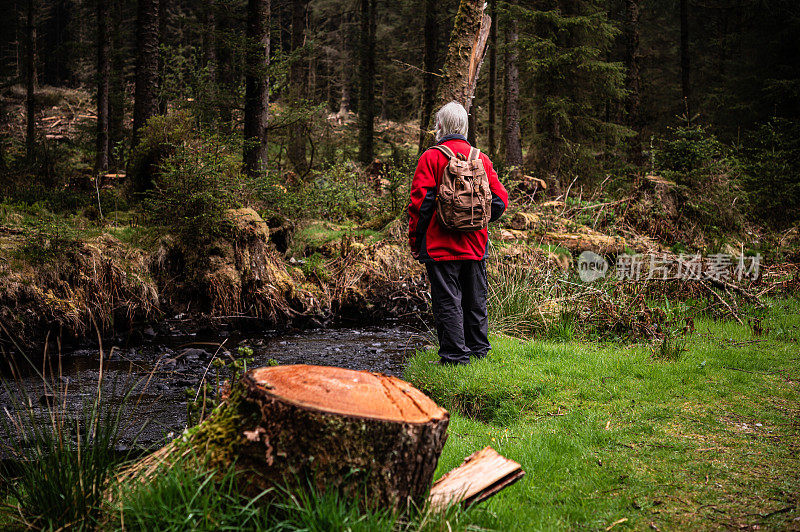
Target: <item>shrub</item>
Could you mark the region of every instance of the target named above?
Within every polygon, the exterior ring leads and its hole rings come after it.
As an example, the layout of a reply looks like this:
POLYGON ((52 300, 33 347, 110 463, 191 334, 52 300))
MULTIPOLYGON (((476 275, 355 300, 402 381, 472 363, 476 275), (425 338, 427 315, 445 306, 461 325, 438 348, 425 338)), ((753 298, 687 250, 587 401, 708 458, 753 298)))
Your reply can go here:
POLYGON ((151 117, 140 131, 138 143, 134 148, 129 165, 129 183, 134 193, 143 193, 152 186, 162 161, 174 153, 176 149, 193 138, 193 121, 190 113, 182 111, 151 117))
POLYGON ((745 195, 741 188, 741 165, 734 152, 701 126, 675 128, 671 139, 663 141, 654 154, 656 170, 664 177, 677 183, 679 196, 678 219, 687 218, 692 221, 699 222, 701 226, 721 232, 723 230, 734 230, 740 227, 748 208, 745 195))
POLYGON ((800 122, 781 119, 774 119, 746 137, 746 143, 742 150, 745 172, 745 186, 753 205, 755 217, 772 222, 781 227, 787 227, 800 220, 800 122))
POLYGON ((204 243, 219 235, 224 230, 224 214, 226 209, 240 206, 248 195, 248 178, 241 173, 241 157, 233 154, 224 140, 213 136, 202 135, 183 139, 179 144, 171 146, 171 152, 159 162, 159 171, 152 189, 146 193, 142 206, 145 214, 152 224, 165 227, 189 247, 204 243))

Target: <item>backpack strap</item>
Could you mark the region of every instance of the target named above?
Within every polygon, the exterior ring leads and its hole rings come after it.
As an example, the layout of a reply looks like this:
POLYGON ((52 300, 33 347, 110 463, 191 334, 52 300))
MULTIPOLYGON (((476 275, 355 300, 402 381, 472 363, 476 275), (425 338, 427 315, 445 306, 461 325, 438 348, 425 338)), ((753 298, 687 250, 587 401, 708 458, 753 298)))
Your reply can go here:
POLYGON ((468 160, 477 160, 479 157, 480 151, 478 148, 472 147, 471 148, 468 156, 468 160))
POLYGON ((444 145, 435 145, 431 148, 436 149, 442 153, 449 158, 455 158, 457 157, 455 153, 448 147, 444 145))

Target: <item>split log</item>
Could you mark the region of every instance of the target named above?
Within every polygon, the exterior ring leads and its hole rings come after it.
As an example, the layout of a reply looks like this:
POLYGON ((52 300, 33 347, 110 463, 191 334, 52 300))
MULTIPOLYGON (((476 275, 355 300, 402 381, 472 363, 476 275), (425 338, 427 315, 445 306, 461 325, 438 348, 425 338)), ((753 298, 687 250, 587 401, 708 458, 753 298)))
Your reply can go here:
POLYGON ((522 478, 526 474, 518 463, 502 456, 489 446, 466 458, 462 465, 448 472, 432 486, 428 500, 432 508, 440 510, 458 501, 467 506, 484 501, 522 478))
POLYGON ((365 503, 401 507, 411 502, 421 503, 429 489, 446 437, 450 414, 421 392, 402 380, 380 374, 332 367, 293 365, 261 368, 250 371, 233 387, 225 403, 188 435, 148 457, 117 479, 122 482, 154 476, 160 468, 186 456, 205 456, 209 466, 224 469, 235 462, 242 492, 253 495, 273 486, 285 486, 291 490, 312 484, 320 493, 334 488, 352 497, 366 496, 365 503))

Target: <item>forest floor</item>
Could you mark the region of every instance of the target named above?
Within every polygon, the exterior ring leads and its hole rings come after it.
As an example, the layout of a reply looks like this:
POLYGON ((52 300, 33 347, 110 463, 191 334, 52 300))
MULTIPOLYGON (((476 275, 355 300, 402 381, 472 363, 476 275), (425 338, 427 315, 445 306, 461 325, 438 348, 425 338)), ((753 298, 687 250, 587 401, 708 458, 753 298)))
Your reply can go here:
POLYGON ((527 475, 519 483, 507 488, 470 516, 482 525, 503 530, 596 529, 678 530, 709 529, 800 529, 800 302, 796 299, 771 300, 760 334, 733 321, 698 320, 693 334, 673 360, 657 358, 648 344, 619 345, 615 343, 526 341, 495 335, 489 358, 464 367, 430 366, 431 354, 419 352, 409 364, 404 377, 454 413, 437 476, 453 468, 474 451, 488 445, 521 464, 527 475))

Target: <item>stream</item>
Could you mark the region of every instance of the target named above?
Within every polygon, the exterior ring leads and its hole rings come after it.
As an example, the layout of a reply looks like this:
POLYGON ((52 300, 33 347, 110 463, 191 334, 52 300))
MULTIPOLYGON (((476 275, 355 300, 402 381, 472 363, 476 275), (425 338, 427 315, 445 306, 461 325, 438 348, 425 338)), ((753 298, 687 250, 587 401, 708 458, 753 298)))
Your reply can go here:
MULTIPOLYGON (((179 336, 155 337, 136 346, 125 346, 121 343, 104 343, 103 374, 103 404, 113 410, 125 403, 121 424, 120 449, 158 445, 180 433, 186 427, 188 389, 196 389, 204 376, 213 386, 228 377, 228 370, 217 371, 212 362, 215 357, 228 361, 237 356, 238 347, 250 347, 253 351, 253 362, 248 368, 276 364, 306 364, 336 366, 352 369, 373 371, 401 377, 407 357, 426 342, 423 336, 406 324, 357 328, 328 328, 289 333, 266 331, 258 333, 222 333, 217 337, 179 336)), ((24 412, 45 423, 52 410, 80 418, 88 410, 97 394, 97 384, 100 373, 100 351, 96 345, 77 349, 36 362, 36 370, 29 363, 18 362, 18 371, 11 373, 6 362, 0 376, 4 385, 0 389, 0 408, 24 412), (21 408, 24 401, 29 408, 21 408)), ((6 455, 0 444, 0 456, 6 455)))

